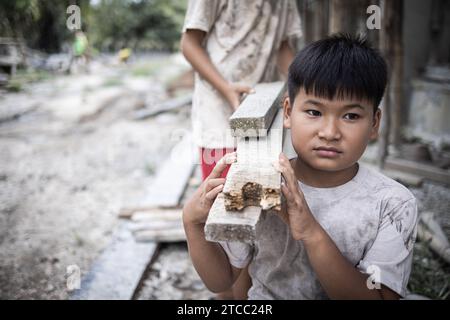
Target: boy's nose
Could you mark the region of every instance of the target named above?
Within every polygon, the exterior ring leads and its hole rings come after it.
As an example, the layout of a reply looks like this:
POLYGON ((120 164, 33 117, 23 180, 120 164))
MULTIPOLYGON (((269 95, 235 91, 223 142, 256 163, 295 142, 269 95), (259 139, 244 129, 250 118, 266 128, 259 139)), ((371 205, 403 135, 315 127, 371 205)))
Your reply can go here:
POLYGON ((330 119, 330 120, 325 123, 319 131, 318 134, 319 138, 324 139, 329 141, 338 140, 341 138, 341 134, 338 126, 335 121, 330 119))

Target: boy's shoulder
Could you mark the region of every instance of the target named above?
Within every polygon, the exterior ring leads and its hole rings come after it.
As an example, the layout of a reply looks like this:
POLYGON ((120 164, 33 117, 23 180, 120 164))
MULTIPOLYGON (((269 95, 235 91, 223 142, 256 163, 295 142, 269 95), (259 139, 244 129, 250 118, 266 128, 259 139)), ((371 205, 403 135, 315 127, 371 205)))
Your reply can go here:
POLYGON ((416 199, 410 190, 400 183, 378 171, 377 170, 366 165, 360 165, 360 170, 364 170, 364 174, 359 183, 363 185, 367 192, 371 197, 375 197, 381 200, 383 207, 384 205, 383 211, 389 211, 393 210, 397 207, 407 203, 409 203, 414 206, 416 205, 416 199))

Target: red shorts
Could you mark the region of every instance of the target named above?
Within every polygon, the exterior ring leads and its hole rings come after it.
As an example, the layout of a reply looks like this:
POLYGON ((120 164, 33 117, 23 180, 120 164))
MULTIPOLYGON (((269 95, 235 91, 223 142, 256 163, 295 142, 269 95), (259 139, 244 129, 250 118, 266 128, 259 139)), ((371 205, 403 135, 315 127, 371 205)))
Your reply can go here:
MULTIPOLYGON (((230 153, 235 151, 235 148, 231 148, 215 149, 200 148, 200 156, 202 173, 202 177, 203 181, 207 178, 217 163, 225 154, 230 153)), ((229 164, 222 173, 221 178, 225 178, 228 172, 230 166, 229 164)))

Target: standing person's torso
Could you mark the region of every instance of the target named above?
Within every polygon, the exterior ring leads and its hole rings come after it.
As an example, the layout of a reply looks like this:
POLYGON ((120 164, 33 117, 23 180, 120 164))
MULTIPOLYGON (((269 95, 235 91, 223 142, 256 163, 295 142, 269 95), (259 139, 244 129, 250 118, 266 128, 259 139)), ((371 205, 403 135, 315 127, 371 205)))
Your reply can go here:
MULTIPOLYGON (((246 1, 232 0, 217 0, 213 1, 190 1, 184 29, 196 28, 207 32, 204 45, 207 52, 213 64, 224 78, 231 83, 239 83, 252 86, 260 82, 271 82, 279 79, 276 61, 277 54, 282 41, 288 37, 301 36, 301 30, 300 21, 294 0, 250 0, 246 1)), ((235 147, 235 142, 229 131, 228 121, 233 111, 226 100, 205 80, 196 73, 192 115, 194 138, 198 145, 209 148, 235 147)))

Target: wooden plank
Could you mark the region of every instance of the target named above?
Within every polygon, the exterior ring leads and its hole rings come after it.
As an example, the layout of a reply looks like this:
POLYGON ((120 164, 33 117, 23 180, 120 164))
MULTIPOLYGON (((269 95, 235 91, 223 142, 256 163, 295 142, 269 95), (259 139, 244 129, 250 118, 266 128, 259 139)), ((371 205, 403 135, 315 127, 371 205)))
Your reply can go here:
POLYGON ((259 206, 264 210, 272 209, 278 212, 281 208, 281 192, 280 188, 281 178, 281 174, 273 166, 273 162, 277 161, 283 146, 283 111, 279 107, 277 114, 270 129, 268 136, 264 137, 250 138, 242 138, 238 140, 237 149, 237 161, 231 165, 223 190, 226 210, 241 210, 247 206, 259 206))
POLYGON ((142 222, 158 220, 182 220, 182 209, 163 209, 157 208, 151 210, 141 211, 137 211, 131 216, 131 220, 135 222, 142 222))
POLYGON ((179 203, 195 165, 198 161, 196 152, 194 152, 194 147, 191 139, 191 135, 186 135, 172 150, 171 155, 158 171, 154 181, 153 181, 148 192, 148 196, 143 202, 146 207, 177 207, 179 203))
POLYGON ((142 276, 158 247, 158 243, 137 243, 130 232, 128 227, 129 221, 122 221, 110 245, 105 249, 94 263, 91 269, 81 282, 81 288, 73 293, 70 297, 71 300, 127 300, 131 299, 140 282, 142 276))
POLYGON ((255 86, 255 93, 247 96, 237 110, 232 115, 230 119, 231 134, 236 137, 251 137, 266 136, 277 111, 281 105, 283 96, 285 91, 285 84, 282 82, 273 82, 271 83, 260 83, 255 86))
POLYGON ((417 175, 430 180, 450 185, 450 171, 442 169, 429 165, 408 160, 391 157, 387 157, 385 161, 385 169, 390 170, 397 170, 417 175))
POLYGON ((133 223, 129 226, 129 230, 132 232, 136 232, 148 230, 158 230, 160 231, 176 229, 183 229, 183 224, 181 219, 175 220, 166 220, 162 219, 160 220, 156 220, 139 222, 133 223))
POLYGON ((131 217, 131 222, 128 229, 133 233, 133 235, 136 241, 141 242, 155 241, 160 242, 177 242, 186 240, 182 219, 182 209, 153 209, 151 210, 135 212, 131 217))
POLYGON ((160 230, 141 230, 134 233, 134 236, 137 242, 175 242, 186 241, 185 231, 183 227, 179 228, 176 228, 160 230))
POLYGON ((247 243, 251 243, 256 240, 256 226, 260 218, 261 208, 256 206, 251 206, 247 207, 242 211, 226 211, 225 209, 223 193, 220 193, 217 197, 209 213, 205 226, 205 238, 209 241, 238 241, 247 243))
POLYGON ((192 94, 188 94, 183 96, 178 97, 165 101, 158 105, 151 107, 138 110, 134 113, 133 118, 135 120, 143 120, 153 116, 155 116, 161 113, 172 111, 192 103, 192 94))

